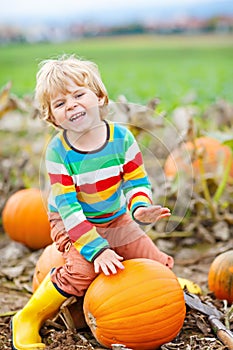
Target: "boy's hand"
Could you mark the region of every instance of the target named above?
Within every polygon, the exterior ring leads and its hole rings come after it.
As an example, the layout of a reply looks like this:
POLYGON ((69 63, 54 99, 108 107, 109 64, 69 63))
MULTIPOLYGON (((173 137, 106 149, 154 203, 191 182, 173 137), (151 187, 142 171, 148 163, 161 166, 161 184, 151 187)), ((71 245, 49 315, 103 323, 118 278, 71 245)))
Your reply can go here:
POLYGON ((135 210, 133 215, 135 219, 143 223, 152 223, 157 221, 163 218, 169 217, 171 215, 170 210, 169 208, 163 207, 159 205, 151 205, 153 206, 145 207, 140 207, 135 210))
POLYGON ((124 258, 120 256, 111 249, 105 249, 94 261, 94 269, 96 273, 98 273, 102 271, 105 275, 116 274, 117 272, 117 268, 122 269, 124 269, 124 265, 120 262, 124 258))

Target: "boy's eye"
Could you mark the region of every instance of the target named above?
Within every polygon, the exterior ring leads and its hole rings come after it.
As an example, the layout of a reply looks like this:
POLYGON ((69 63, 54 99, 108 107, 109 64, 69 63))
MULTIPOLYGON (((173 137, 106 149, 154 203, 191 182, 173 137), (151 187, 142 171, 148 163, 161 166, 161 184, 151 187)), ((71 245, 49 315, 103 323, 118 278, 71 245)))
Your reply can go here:
POLYGON ((85 94, 83 93, 77 93, 76 95, 75 93, 75 98, 79 98, 83 96, 85 94))
POLYGON ((62 102, 59 102, 55 104, 55 108, 58 108, 64 105, 64 102, 60 101, 62 102))

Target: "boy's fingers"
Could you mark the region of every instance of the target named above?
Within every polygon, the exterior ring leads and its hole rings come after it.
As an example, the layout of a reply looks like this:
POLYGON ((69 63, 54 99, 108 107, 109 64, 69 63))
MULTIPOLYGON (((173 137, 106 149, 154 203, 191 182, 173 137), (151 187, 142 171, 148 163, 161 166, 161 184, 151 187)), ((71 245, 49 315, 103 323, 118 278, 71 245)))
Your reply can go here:
POLYGON ((142 218, 143 219, 148 219, 153 220, 154 218, 154 216, 160 216, 164 214, 170 214, 170 209, 165 207, 165 208, 160 207, 162 206, 152 206, 154 207, 149 207, 143 208, 140 211, 135 213, 135 215, 138 219, 142 218))
POLYGON ((117 268, 122 269, 124 269, 124 265, 119 261, 123 259, 123 257, 119 256, 119 258, 115 259, 111 261, 111 260, 103 262, 94 262, 94 269, 95 273, 99 273, 101 270, 105 275, 116 274, 117 272, 117 268))
POLYGON ((94 262, 94 269, 95 273, 99 273, 99 265, 94 262))

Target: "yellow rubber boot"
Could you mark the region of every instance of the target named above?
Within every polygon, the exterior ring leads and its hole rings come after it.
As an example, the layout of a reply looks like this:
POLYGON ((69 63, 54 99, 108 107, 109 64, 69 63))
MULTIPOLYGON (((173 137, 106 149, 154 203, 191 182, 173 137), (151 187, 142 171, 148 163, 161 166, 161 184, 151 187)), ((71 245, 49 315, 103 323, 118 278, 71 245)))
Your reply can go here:
POLYGON ((59 310, 60 305, 68 298, 59 293, 59 291, 55 287, 52 282, 50 278, 50 274, 48 274, 39 286, 28 302, 23 309, 16 313, 12 320, 11 324, 12 332, 12 348, 16 350, 26 350, 45 349, 45 344, 41 343, 41 338, 39 334, 39 331, 44 321, 53 316, 59 310))

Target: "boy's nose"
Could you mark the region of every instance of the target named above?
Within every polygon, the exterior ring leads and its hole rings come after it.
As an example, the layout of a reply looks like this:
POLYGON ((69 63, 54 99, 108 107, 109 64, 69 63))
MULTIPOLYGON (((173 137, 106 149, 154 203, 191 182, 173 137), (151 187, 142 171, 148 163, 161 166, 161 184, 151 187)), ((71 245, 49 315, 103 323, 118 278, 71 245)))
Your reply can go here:
POLYGON ((77 100, 73 97, 69 97, 68 99, 67 97, 67 109, 72 109, 78 105, 78 104, 77 100))

